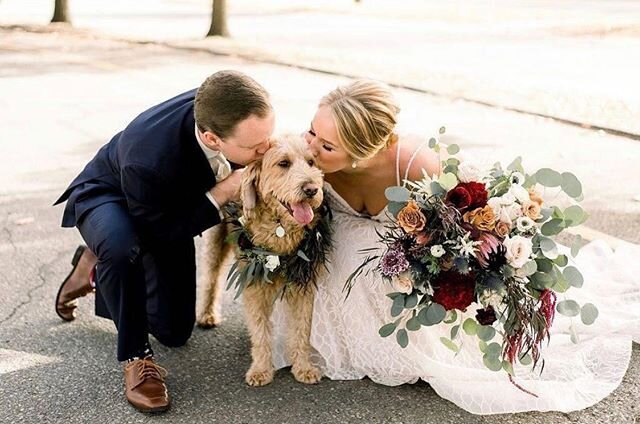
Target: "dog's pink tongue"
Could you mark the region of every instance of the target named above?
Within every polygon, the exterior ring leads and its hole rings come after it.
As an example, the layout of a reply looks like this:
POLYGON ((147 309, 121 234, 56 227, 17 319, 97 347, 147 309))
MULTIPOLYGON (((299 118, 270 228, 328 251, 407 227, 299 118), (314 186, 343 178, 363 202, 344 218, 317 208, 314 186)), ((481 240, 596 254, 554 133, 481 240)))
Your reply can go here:
POLYGON ((291 207, 293 214, 294 219, 301 225, 306 225, 310 223, 313 219, 314 213, 310 205, 304 201, 300 203, 292 204, 291 207))

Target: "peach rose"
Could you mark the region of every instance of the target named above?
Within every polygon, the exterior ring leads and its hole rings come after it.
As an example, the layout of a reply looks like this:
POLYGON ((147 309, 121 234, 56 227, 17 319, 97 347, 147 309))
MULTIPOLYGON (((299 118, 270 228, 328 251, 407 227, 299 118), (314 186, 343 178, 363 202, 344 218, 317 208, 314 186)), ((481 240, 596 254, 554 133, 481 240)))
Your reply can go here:
POLYGON ((478 208, 464 214, 463 217, 464 221, 471 224, 478 229, 484 231, 492 231, 495 227, 496 221, 496 217, 491 205, 487 205, 482 208, 478 208))
POLYGON ((524 216, 525 216, 535 221, 541 217, 541 206, 538 202, 531 200, 532 201, 527 201, 522 204, 522 209, 524 216))
POLYGON ((540 193, 534 188, 536 187, 532 187, 528 189, 529 195, 531 201, 537 203, 541 207, 543 204, 543 200, 540 193))
POLYGON ((498 221, 495 226, 494 230, 497 235, 502 238, 506 237, 510 234, 511 228, 512 227, 510 222, 506 221, 498 221))
POLYGON ((410 294, 413 290, 413 283, 409 272, 404 272, 392 278, 392 283, 395 290, 402 293, 406 294, 410 294))
POLYGON ((414 200, 410 200, 406 206, 398 213, 397 219, 399 224, 404 231, 409 234, 413 234, 422 231, 426 224, 426 218, 418 205, 414 200))

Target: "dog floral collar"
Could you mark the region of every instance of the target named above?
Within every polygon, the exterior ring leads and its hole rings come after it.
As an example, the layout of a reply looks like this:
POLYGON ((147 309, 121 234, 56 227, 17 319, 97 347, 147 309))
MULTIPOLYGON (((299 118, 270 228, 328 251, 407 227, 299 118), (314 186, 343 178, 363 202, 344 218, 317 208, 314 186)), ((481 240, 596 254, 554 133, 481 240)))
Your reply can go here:
POLYGON ((278 255, 261 246, 253 245, 251 234, 246 229, 239 205, 230 204, 224 209, 228 217, 225 221, 233 228, 226 241, 237 245, 237 257, 229 272, 227 279, 227 289, 235 286, 236 292, 235 298, 238 298, 244 289, 254 283, 273 284, 273 277, 282 278, 286 283, 283 289, 292 288, 305 289, 311 284, 315 285, 320 266, 326 266, 328 253, 332 242, 332 234, 330 222, 332 218, 332 214, 328 204, 324 201, 318 212, 320 217, 314 228, 306 227, 304 237, 296 252, 286 255, 278 255))

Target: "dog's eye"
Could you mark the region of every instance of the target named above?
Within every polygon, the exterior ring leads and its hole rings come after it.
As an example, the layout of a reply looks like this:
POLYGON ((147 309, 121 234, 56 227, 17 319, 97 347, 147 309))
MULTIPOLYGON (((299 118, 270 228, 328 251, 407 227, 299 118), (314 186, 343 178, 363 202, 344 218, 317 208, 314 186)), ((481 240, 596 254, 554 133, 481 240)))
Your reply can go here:
POLYGON ((313 160, 311 159, 309 159, 307 163, 308 163, 308 165, 313 167, 314 165, 315 167, 315 164, 313 160))
POLYGON ((284 168, 289 168, 291 164, 292 163, 288 160, 283 160, 279 162, 278 161, 278 166, 284 168))

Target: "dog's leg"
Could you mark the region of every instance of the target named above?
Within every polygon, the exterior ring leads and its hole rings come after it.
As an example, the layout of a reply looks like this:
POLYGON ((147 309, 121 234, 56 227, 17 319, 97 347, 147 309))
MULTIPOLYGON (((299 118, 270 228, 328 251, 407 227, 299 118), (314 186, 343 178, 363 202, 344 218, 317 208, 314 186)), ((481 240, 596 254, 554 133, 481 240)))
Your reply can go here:
POLYGON ((311 351, 310 340, 311 326, 314 296, 314 289, 310 287, 305 290, 296 290, 290 293, 287 298, 291 318, 288 337, 288 345, 289 355, 292 365, 292 373, 297 381, 307 384, 314 384, 319 382, 322 376, 321 371, 311 363, 310 355, 311 351))
POLYGON ((223 224, 219 224, 210 229, 206 234, 205 244, 206 266, 206 273, 199 302, 197 321, 198 326, 205 328, 210 328, 219 325, 222 320, 221 309, 221 296, 224 282, 220 281, 220 276, 223 263, 225 259, 231 252, 231 245, 224 242, 227 235, 227 227, 223 224))
POLYGON ((251 386, 263 386, 268 384, 273 380, 274 370, 272 359, 272 329, 270 318, 276 293, 275 285, 258 284, 245 288, 243 294, 245 317, 250 335, 251 339, 251 345, 252 364, 246 375, 245 381, 251 386))

